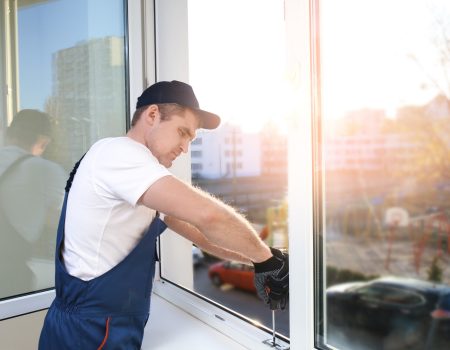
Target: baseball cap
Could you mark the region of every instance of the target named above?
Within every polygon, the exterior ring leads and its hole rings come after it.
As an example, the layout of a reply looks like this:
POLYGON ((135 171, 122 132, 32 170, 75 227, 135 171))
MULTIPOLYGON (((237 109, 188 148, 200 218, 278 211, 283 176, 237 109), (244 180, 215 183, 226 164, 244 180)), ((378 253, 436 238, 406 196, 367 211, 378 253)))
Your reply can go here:
POLYGON ((220 123, 220 117, 217 115, 200 109, 198 101, 191 86, 190 85, 179 81, 174 80, 172 81, 164 81, 158 82, 152 85, 145 90, 138 99, 135 107, 138 108, 149 105, 154 104, 175 103, 181 106, 190 108, 201 120, 201 128, 208 129, 214 129, 218 127, 220 123))

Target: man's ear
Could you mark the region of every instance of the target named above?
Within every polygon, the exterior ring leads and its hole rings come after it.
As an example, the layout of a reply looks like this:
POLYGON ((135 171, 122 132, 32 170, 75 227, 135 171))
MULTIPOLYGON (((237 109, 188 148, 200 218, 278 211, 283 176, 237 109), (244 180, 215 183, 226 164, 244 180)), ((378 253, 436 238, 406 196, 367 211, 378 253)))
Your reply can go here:
POLYGON ((159 114, 159 109, 157 105, 153 104, 154 105, 151 105, 145 110, 144 115, 145 120, 151 125, 153 125, 158 118, 159 114))
POLYGON ((33 145, 31 149, 31 154, 33 154, 35 156, 41 156, 44 152, 51 140, 50 137, 42 135, 39 135, 37 138, 36 142, 33 145))

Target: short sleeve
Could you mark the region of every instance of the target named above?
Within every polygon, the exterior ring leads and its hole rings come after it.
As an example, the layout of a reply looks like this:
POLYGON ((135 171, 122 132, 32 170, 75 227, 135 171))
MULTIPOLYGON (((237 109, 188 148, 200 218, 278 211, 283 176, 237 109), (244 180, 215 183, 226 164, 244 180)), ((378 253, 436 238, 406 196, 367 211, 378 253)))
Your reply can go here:
POLYGON ((100 150, 95 155, 92 172, 97 190, 103 192, 102 194, 114 199, 120 199, 125 201, 134 206, 140 198, 150 186, 163 177, 171 175, 171 173, 162 165, 158 161, 146 147, 126 137, 113 139, 109 142, 103 144, 100 150))

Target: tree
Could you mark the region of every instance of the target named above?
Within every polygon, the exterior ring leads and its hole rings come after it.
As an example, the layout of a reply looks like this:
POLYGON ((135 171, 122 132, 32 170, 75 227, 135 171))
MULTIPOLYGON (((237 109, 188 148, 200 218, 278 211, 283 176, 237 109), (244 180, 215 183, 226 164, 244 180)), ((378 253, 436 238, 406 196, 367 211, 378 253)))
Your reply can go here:
POLYGON ((434 282, 442 282, 443 272, 442 268, 439 265, 439 257, 435 256, 432 261, 430 266, 427 272, 428 272, 428 280, 434 282))

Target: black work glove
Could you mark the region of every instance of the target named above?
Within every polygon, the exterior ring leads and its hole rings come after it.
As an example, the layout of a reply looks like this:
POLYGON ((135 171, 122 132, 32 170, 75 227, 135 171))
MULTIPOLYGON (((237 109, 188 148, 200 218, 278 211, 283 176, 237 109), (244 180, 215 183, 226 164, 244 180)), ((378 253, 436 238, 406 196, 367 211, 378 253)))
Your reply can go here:
POLYGON ((289 255, 271 247, 272 257, 265 261, 260 263, 253 263, 255 268, 255 276, 254 281, 258 296, 267 304, 269 304, 271 310, 284 309, 286 306, 289 296, 289 255))

